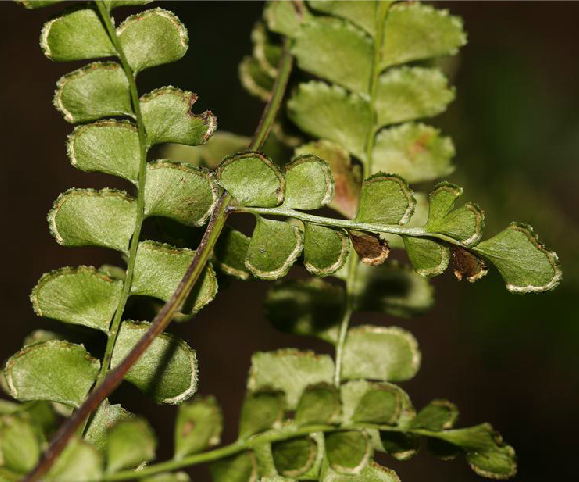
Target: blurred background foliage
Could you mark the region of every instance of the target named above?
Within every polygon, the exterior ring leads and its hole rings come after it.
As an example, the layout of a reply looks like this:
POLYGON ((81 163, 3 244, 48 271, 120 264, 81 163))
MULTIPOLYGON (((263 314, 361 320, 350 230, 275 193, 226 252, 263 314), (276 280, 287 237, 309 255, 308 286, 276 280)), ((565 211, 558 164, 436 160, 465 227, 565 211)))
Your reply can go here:
MULTIPOLYGON (((438 2, 463 18, 470 39, 457 62, 447 66, 457 88, 457 99, 437 122, 456 141, 456 172, 448 179, 465 187, 465 200, 476 200, 488 213, 487 234, 491 235, 515 219, 533 224, 543 243, 560 254, 565 278, 555 293, 520 296, 507 293, 498 274, 494 272, 475 285, 457 282, 450 272, 435 280, 437 303, 433 311, 412 320, 373 318, 372 322, 401 325, 415 333, 423 353, 423 367, 416 378, 404 386, 419 407, 436 397, 446 397, 460 406, 464 425, 490 421, 518 451, 520 470, 516 480, 529 482, 575 478, 575 432, 579 402, 579 325, 576 306, 579 293, 579 168, 579 75, 577 26, 579 2, 438 2)), ((3 208, 1 297, 4 327, 0 341, 0 358, 17 351, 24 336, 34 328, 55 328, 51 321, 35 319, 27 296, 41 274, 58 266, 115 262, 115 256, 97 248, 63 249, 49 235, 45 217, 58 193, 70 187, 101 187, 112 183, 106 176, 75 171, 66 160, 65 139, 71 128, 50 105, 55 82, 71 66, 48 63, 38 47, 38 37, 48 10, 28 12, 13 4, 2 2, 0 111, 1 201, 3 208)), ((190 49, 184 61, 144 73, 139 86, 144 93, 170 79, 174 85, 200 94, 195 110, 211 109, 218 116, 219 128, 250 136, 260 115, 261 104, 243 91, 237 79, 237 63, 251 48, 249 33, 263 6, 260 2, 164 2, 190 28, 190 49)), ((322 344, 277 333, 263 317, 261 301, 269 283, 235 281, 191 322, 171 327, 197 350, 200 363, 200 392, 215 394, 224 408, 227 425, 224 440, 233 440, 251 352, 290 346, 328 351, 322 344)), ((385 460, 406 481, 448 482, 481 480, 459 461, 445 464, 423 453, 408 463, 385 460)), ((124 386, 113 398, 133 410, 140 405, 166 443, 159 456, 169 456, 174 408, 145 405, 136 390, 124 386)), ((197 482, 209 481, 206 470, 196 468, 190 472, 197 482)), ((128 188, 117 179, 117 187, 128 188)))

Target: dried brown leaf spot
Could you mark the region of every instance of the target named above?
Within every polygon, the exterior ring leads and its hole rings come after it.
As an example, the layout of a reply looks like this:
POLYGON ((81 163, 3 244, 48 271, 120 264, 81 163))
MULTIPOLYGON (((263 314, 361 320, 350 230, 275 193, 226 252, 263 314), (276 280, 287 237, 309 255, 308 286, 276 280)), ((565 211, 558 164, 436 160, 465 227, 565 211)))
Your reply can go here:
POLYGON ((485 263, 479 258, 464 248, 456 246, 452 246, 451 250, 452 252, 452 259, 454 274, 459 281, 465 278, 470 282, 474 282, 486 275, 488 271, 487 271, 485 263))
POLYGON ((375 266, 382 264, 388 257, 389 253, 388 243, 376 235, 358 231, 350 231, 349 234, 351 240, 354 248, 360 259, 363 263, 375 266))

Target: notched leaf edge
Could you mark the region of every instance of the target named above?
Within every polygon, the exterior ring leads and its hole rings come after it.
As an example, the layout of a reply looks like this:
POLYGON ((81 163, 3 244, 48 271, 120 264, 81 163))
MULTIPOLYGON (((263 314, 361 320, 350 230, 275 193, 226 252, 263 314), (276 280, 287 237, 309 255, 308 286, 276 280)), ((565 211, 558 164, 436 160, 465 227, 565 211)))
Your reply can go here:
POLYGON ((186 102, 185 114, 192 119, 200 118, 207 128, 207 130, 203 137, 203 143, 207 142, 217 128, 217 119, 209 109, 199 114, 194 114, 191 109, 198 99, 198 95, 189 91, 184 91, 173 86, 164 86, 156 89, 144 95, 139 99, 140 103, 146 103, 161 95, 173 95, 186 102))

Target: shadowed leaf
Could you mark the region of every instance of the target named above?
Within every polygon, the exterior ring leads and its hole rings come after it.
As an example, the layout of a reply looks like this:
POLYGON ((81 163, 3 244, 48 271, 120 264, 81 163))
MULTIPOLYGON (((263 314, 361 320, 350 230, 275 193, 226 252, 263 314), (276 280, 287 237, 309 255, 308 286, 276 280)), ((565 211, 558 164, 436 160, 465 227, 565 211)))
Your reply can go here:
POLYGON ((313 466, 316 460, 317 448, 316 442, 310 436, 305 436, 277 442, 272 444, 272 453, 275 466, 281 475, 291 477, 298 477, 303 475, 309 471, 313 466))
POLYGON ((330 167, 324 160, 314 155, 303 155, 297 157, 291 162, 285 166, 285 197, 283 205, 288 208, 309 210, 318 209, 328 204, 332 201, 334 194, 334 182, 330 167))
POLYGON ((281 282, 269 290, 264 303, 266 314, 273 326, 284 333, 315 336, 333 344, 337 338, 337 327, 341 319, 343 312, 344 293, 342 288, 328 283, 319 279, 314 278, 307 280, 289 280, 281 282))
POLYGON ((343 148, 337 144, 327 141, 318 141, 318 142, 307 144, 299 147, 296 151, 296 155, 313 154, 323 159, 329 164, 335 185, 333 199, 328 206, 351 219, 355 217, 358 206, 358 200, 361 187, 361 177, 358 166, 354 166, 348 152, 343 148))
POLYGON ((436 233, 451 237, 465 246, 470 246, 478 243, 482 235, 482 231, 484 227, 484 213, 478 206, 472 203, 468 203, 453 210, 456 199, 461 196, 463 189, 457 186, 444 182, 436 186, 434 190, 429 194, 430 205, 428 222, 425 226, 425 230, 432 233, 436 233))
POLYGON ((211 210, 218 197, 218 191, 208 173, 186 164, 162 160, 147 163, 147 172, 145 194, 145 215, 150 216, 162 216, 170 218, 187 226, 203 226, 210 216, 211 210))
POLYGON ((250 56, 245 56, 240 63, 238 71, 240 81, 244 88, 251 94, 266 102, 269 98, 274 84, 274 80, 263 68, 258 61, 258 60, 250 56))
MULTIPOLYGON (((183 340, 164 332, 156 338, 142 356, 131 368, 124 378, 151 396, 156 403, 178 404, 191 397, 197 391, 198 374, 196 354, 183 340)), ((122 323, 114 349, 111 364, 112 369, 120 364, 125 357, 138 342, 149 328, 150 323, 137 323, 126 321, 122 323)))
POLYGON ((101 404, 90 421, 88 425, 84 436, 85 440, 100 451, 104 453, 107 441, 106 439, 108 430, 112 428, 116 423, 122 420, 126 420, 135 416, 123 408, 120 404, 111 405, 106 398, 101 404))
POLYGON ((447 400, 433 400, 419 412, 415 418, 411 421, 410 425, 412 428, 416 428, 437 431, 452 428, 458 416, 458 410, 456 406, 447 400))
POLYGON ((350 430, 330 433, 325 435, 325 442, 327 457, 330 467, 336 472, 344 474, 359 474, 367 464, 372 454, 372 450, 370 442, 367 436, 361 431, 350 430))
POLYGON ((214 462, 210 465, 210 471, 214 482, 257 482, 257 467, 254 455, 250 452, 242 452, 242 453, 214 462))
POLYGON ((381 173, 377 173, 364 181, 360 197, 360 203, 357 215, 356 220, 360 222, 382 224, 387 225, 406 224, 414 212, 416 201, 411 190, 405 180, 395 175, 390 175, 381 173))
POLYGON ((302 425, 324 424, 336 422, 340 414, 341 408, 341 403, 339 391, 333 385, 325 384, 318 384, 306 387, 302 394, 297 407, 295 419, 297 424, 302 425))
POLYGON ((436 240, 425 238, 413 238, 405 235, 404 240, 404 246, 407 251, 409 259, 415 271, 422 276, 427 277, 437 276, 445 271, 448 266, 450 258, 450 250, 449 246, 436 240))
POLYGON ((285 396, 283 392, 271 390, 265 388, 248 393, 243 403, 239 425, 239 438, 246 438, 256 434, 270 429, 280 425, 283 420, 285 404, 285 396))
POLYGON ((262 21, 256 23, 251 35, 252 41, 254 45, 253 50, 253 55, 263 70, 274 78, 277 74, 277 70, 282 51, 282 47, 276 43, 276 41, 266 28, 262 21))
POLYGON ((143 463, 151 460, 155 458, 156 440, 153 431, 145 419, 133 417, 133 418, 119 421, 107 432, 106 443, 106 448, 107 472, 113 473, 123 469, 133 468, 137 467, 143 463))
POLYGON ((194 400, 180 405, 177 417, 175 431, 175 459, 181 459, 188 455, 198 453, 212 446, 218 445, 220 441, 223 422, 223 418, 221 410, 214 397, 209 397, 197 398, 194 400))
POLYGON ((419 437, 409 433, 394 431, 382 430, 380 433, 380 439, 383 450, 397 460, 407 460, 415 456, 418 452, 420 448, 420 442, 419 437))
POLYGON ((434 300, 433 289, 429 282, 405 266, 401 266, 393 260, 378 267, 363 265, 358 266, 356 279, 351 289, 354 297, 354 306, 357 311, 374 311, 394 316, 405 317, 413 316, 421 313, 432 307, 434 300))
POLYGON ((400 392, 390 385, 386 384, 375 384, 366 391, 360 400, 353 414, 353 421, 361 423, 390 424, 395 424, 399 418, 402 405, 400 392))
POLYGON ((345 264, 349 253, 350 243, 349 238, 343 230, 329 228, 305 222, 304 225, 304 264, 307 270, 313 274, 319 276, 327 276, 333 274, 345 264))
POLYGON ((82 403, 93 384, 100 366, 99 361, 91 357, 82 345, 78 345, 58 340, 53 340, 27 346, 10 358, 6 363, 5 374, 11 396, 21 401, 38 400, 48 400, 65 404, 76 408, 82 403))
POLYGON ((348 333, 343 354, 343 376, 346 380, 359 378, 388 381, 403 381, 412 378, 418 370, 420 363, 420 355, 416 341, 412 335, 404 330, 394 327, 387 328, 372 326, 359 326, 351 329, 348 333))
MULTIPOLYGON (((371 382, 361 379, 345 382, 341 387, 342 411, 342 425, 348 425, 354 423, 355 419, 355 414, 367 394, 375 392, 384 391, 390 393, 397 393, 396 397, 399 408, 396 408, 397 416, 396 422, 400 425, 403 425, 415 418, 416 414, 409 397, 399 386, 383 382, 371 382)), ((382 450, 382 448, 376 447, 382 450)))
POLYGON ((273 457, 271 444, 266 443, 254 446, 254 447, 252 452, 255 458, 258 473, 262 478, 258 480, 261 482, 264 476, 276 476, 278 473, 275 467, 273 457))
POLYGON ((246 280, 251 277, 251 273, 246 266, 245 263, 250 242, 250 238, 239 231, 226 226, 222 232, 214 248, 214 263, 220 270, 238 279, 246 280))
POLYGON ((334 374, 334 362, 328 355, 317 355, 311 352, 302 352, 290 349, 273 352, 257 352, 252 357, 252 365, 247 385, 249 390, 255 390, 265 387, 271 387, 284 391, 286 395, 287 409, 295 409, 303 390, 309 385, 323 382, 331 384, 334 374))
POLYGON ((90 482, 102 479, 102 462, 101 457, 96 449, 78 438, 73 438, 62 453, 56 460, 54 464, 46 476, 45 480, 52 482, 63 482, 67 481, 82 482, 90 482))
POLYGON ((223 186, 239 204, 247 206, 272 207, 279 205, 283 201, 285 182, 281 173, 273 163, 267 157, 255 152, 248 152, 228 157, 218 167, 216 174, 219 184, 223 186))
POLYGON ((31 422, 24 417, 15 415, 5 415, 0 417, 0 450, 2 466, 12 471, 20 473, 26 473, 32 469, 41 453, 40 438, 37 429, 31 422))
POLYGON ((256 215, 256 225, 247 252, 246 266, 254 276, 264 279, 276 279, 285 276, 302 251, 303 243, 302 235, 298 227, 283 221, 269 220, 256 215))
POLYGON ((470 428, 450 430, 434 433, 434 437, 460 448, 465 454, 467 460, 475 472, 482 476, 498 479, 507 479, 513 477, 517 472, 516 458, 512 447, 505 445, 501 437, 493 431, 492 427, 488 424, 483 424, 470 428))
MULTIPOLYGON (((151 296, 166 302, 170 299, 187 270, 194 256, 194 251, 187 249, 180 249, 151 241, 144 241, 139 244, 135 264, 134 277, 130 292, 134 295, 151 296)), ((181 309, 181 313, 195 313, 211 302, 217 293, 217 280, 212 265, 208 263, 186 301, 181 309)))
POLYGON ((165 158, 187 163, 197 167, 201 166, 206 167, 212 170, 218 167, 224 158, 245 150, 251 141, 248 137, 242 136, 225 131, 219 130, 204 144, 200 146, 186 146, 178 144, 168 144, 162 147, 162 156, 165 158))

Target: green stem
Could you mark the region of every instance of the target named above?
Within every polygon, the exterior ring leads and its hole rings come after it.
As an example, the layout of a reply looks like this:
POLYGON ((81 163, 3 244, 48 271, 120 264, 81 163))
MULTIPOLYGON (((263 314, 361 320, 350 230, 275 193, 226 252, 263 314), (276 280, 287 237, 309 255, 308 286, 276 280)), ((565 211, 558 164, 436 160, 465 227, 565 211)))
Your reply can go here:
MULTIPOLYGON (((387 13, 388 13, 391 2, 385 1, 381 1, 378 5, 378 10, 376 14, 375 25, 376 34, 374 41, 374 51, 369 88, 370 98, 370 109, 373 122, 372 127, 368 130, 365 142, 365 149, 366 157, 362 160, 363 172, 363 180, 371 175, 372 157, 375 143, 376 131, 376 116, 375 105, 380 72, 380 65, 387 13)), ((343 358, 343 353, 349 327, 351 317, 353 313, 353 287, 356 281, 356 277, 359 264, 359 261, 353 248, 349 248, 351 250, 348 262, 348 269, 346 281, 345 305, 336 345, 335 385, 340 386, 343 358)))
POLYGON ((138 471, 130 470, 116 473, 105 477, 103 480, 108 482, 113 481, 132 480, 136 478, 140 478, 164 472, 177 470, 182 468, 218 460, 256 447, 262 445, 315 433, 343 430, 343 428, 327 425, 313 425, 308 427, 292 428, 291 430, 283 429, 266 432, 245 440, 235 442, 235 443, 206 452, 198 454, 191 455, 178 460, 171 460, 155 464, 144 468, 138 471))
POLYGON ((293 42, 290 38, 286 37, 284 41, 282 56, 278 66, 278 72, 269 101, 263 113, 248 150, 255 151, 260 150, 267 138, 273 124, 282 102, 292 68, 293 60, 291 53, 291 47, 293 42))
POLYGON ((357 270, 359 265, 359 261, 352 247, 348 261, 348 266, 346 282, 345 305, 339 330, 335 353, 335 362, 334 383, 336 387, 340 387, 343 361, 343 354, 351 317, 354 311, 354 306, 352 292, 356 277, 357 270))
MULTIPOLYGON (((211 219, 192 261, 187 271, 173 295, 154 318, 149 329, 119 365, 106 374, 105 378, 91 393, 79 408, 66 420, 53 437, 47 449, 42 455, 33 469, 21 482, 35 482, 48 472, 71 438, 88 417, 121 382, 126 374, 158 335, 164 331, 190 293, 212 252, 214 246, 222 230, 229 212, 228 207, 232 198, 227 192, 223 192, 213 209, 211 219)), ((261 120, 250 145, 250 149, 260 150, 274 121, 284 95, 292 65, 291 40, 286 39, 279 67, 279 72, 269 101, 265 107, 261 120)), ((100 11, 106 7, 98 2, 100 11)))
MULTIPOLYGON (((356 230, 369 232, 377 234, 390 234, 413 237, 423 237, 437 239, 459 246, 463 246, 461 242, 449 236, 439 233, 430 232, 421 227, 407 227, 396 225, 385 225, 370 223, 359 222, 347 219, 338 219, 309 214, 305 212, 283 207, 275 208, 259 208, 240 206, 230 207, 230 211, 244 212, 263 215, 267 215, 292 218, 328 227, 341 228, 348 230, 356 230)), ((470 250, 476 251, 476 247, 469 247, 470 250)))
POLYGON ((108 371, 126 303, 130 295, 140 234, 144 220, 145 202, 147 143, 145 130, 134 73, 127 60, 119 40, 108 9, 105 3, 100 0, 96 2, 100 14, 111 41, 117 52, 123 69, 128 80, 130 93, 137 126, 140 153, 137 183, 137 210, 134 229, 130 244, 128 257, 127 268, 119 301, 109 331, 108 338, 102 363, 96 382, 97 387, 102 383, 108 371))
POLYGON ((192 466, 219 460, 262 445, 317 433, 324 433, 349 430, 375 430, 397 432, 432 437, 436 437, 437 432, 421 429, 408 429, 387 425, 365 424, 351 424, 342 426, 324 425, 314 425, 302 427, 291 427, 267 431, 244 440, 239 440, 232 444, 205 452, 191 455, 178 460, 170 460, 151 465, 139 470, 126 470, 105 476, 100 482, 108 482, 138 479, 165 472, 169 472, 192 466))
POLYGON ((368 131, 365 143, 365 150, 366 156, 363 162, 363 180, 371 175, 371 171, 372 159, 376 135, 377 115, 375 106, 379 81, 380 71, 381 73, 380 64, 384 40, 386 19, 391 5, 390 1, 380 1, 378 4, 378 9, 375 20, 375 26, 376 34, 374 40, 373 58, 369 88, 370 100, 370 108, 373 125, 368 131))

